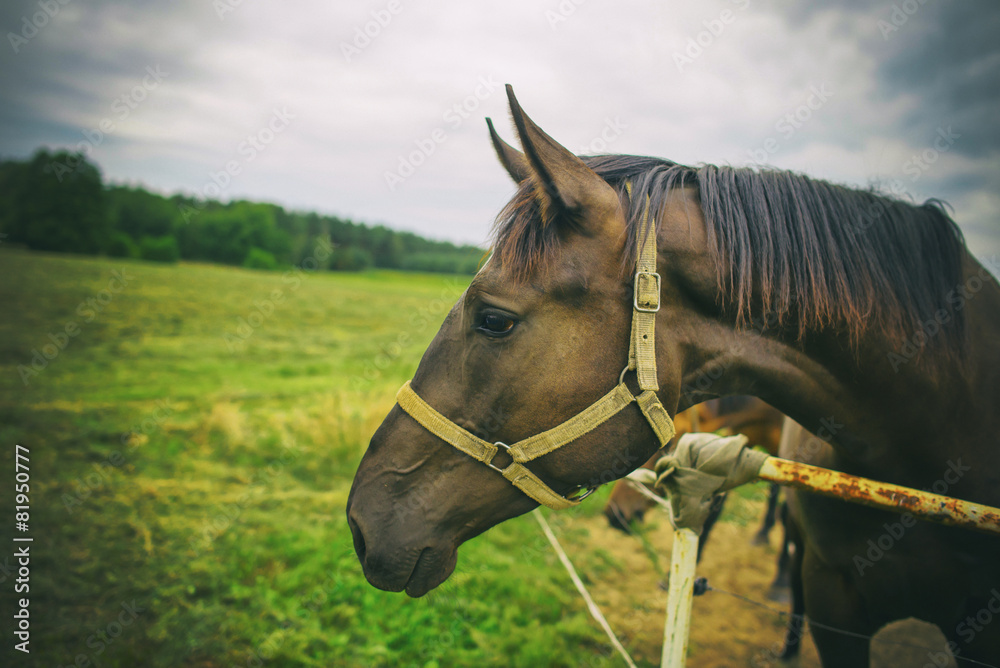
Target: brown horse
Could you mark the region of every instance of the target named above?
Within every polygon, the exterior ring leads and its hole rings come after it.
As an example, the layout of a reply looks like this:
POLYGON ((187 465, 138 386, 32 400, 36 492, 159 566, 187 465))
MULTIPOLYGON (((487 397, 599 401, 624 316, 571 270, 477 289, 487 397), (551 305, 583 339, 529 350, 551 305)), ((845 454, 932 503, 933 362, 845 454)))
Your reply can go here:
MULTIPOLYGON (((493 138, 502 163, 519 188, 498 218, 491 258, 450 312, 397 403, 375 434, 358 470, 347 505, 348 520, 366 577, 375 586, 420 597, 452 574, 460 544, 502 521, 533 509, 539 498, 555 508, 576 502, 565 494, 624 474, 642 463, 673 434, 668 416, 705 400, 736 393, 760 397, 832 445, 816 459, 829 468, 918 488, 929 487, 975 502, 1000 506, 1000 285, 967 251, 958 228, 937 203, 916 205, 783 172, 708 166, 693 168, 658 159, 632 156, 576 157, 526 117, 508 87, 511 111, 524 154, 493 138)), ((1000 540, 986 535, 912 520, 899 531, 901 516, 803 493, 796 513, 802 540, 803 601, 824 666, 866 666, 869 636, 889 621, 913 616, 937 624, 962 657, 993 663, 1000 661, 1000 619, 993 615, 1000 585, 1000 540)))

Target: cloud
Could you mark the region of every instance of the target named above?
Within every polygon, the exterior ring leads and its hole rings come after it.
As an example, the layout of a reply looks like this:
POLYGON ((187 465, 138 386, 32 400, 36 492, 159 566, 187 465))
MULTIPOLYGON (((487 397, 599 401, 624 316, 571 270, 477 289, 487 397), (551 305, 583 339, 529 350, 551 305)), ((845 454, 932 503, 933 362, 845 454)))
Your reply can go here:
MULTIPOLYGON (((199 193, 230 160, 241 160, 241 170, 221 195, 278 202, 293 209, 313 209, 464 242, 485 243, 493 217, 513 190, 493 155, 482 118, 490 115, 511 140, 504 92, 492 83, 512 82, 526 111, 553 136, 574 149, 594 144, 610 122, 621 128, 605 150, 664 156, 681 162, 750 164, 766 145, 766 163, 850 184, 902 182, 917 199, 936 195, 951 201, 976 253, 1000 251, 996 212, 998 132, 993 118, 997 107, 999 13, 986 3, 918 3, 898 29, 886 34, 879 22, 893 19, 893 4, 846 3, 834 10, 799 0, 774 7, 748 0, 697 3, 526 1, 484 6, 452 0, 428 5, 374 0, 362 3, 303 2, 293 6, 220 0, 233 8, 219 15, 217 2, 84 2, 72 0, 16 52, 3 52, 0 82, 9 99, 0 109, 0 153, 23 157, 40 145, 74 147, 105 118, 115 119, 115 129, 91 150, 110 180, 143 182, 158 190, 199 193), (115 118, 111 105, 141 83, 147 67, 159 65, 170 75, 123 119, 115 118), (240 154, 240 145, 263 131, 277 108, 295 116, 251 161, 240 154), (961 136, 913 181, 913 157, 932 149, 939 129, 950 125, 961 136), (404 162, 416 168, 399 183, 386 176, 407 171, 404 162), (817 105, 815 89, 832 91, 817 105)), ((37 2, 11 2, 0 9, 0 25, 15 33, 38 9, 37 2)))

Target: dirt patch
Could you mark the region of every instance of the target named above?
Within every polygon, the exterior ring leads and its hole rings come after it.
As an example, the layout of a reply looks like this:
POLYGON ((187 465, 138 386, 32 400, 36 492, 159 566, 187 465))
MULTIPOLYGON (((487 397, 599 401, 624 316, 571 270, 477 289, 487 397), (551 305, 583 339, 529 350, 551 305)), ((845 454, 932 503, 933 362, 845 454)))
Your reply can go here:
MULTIPOLYGON (((756 501, 742 500, 745 507, 738 510, 737 522, 721 521, 714 529, 697 572, 708 579, 710 587, 751 599, 754 603, 716 590, 694 598, 688 665, 694 668, 730 668, 734 666, 789 666, 777 659, 783 643, 787 614, 791 605, 772 602, 766 597, 775 573, 781 526, 774 528, 769 546, 750 545, 757 528, 756 520, 743 521, 747 516, 762 518, 764 504, 756 501)), ((603 516, 575 520, 589 530, 591 545, 608 553, 623 568, 619 573, 609 569, 598 577, 588 577, 591 593, 635 660, 641 664, 659 666, 667 593, 658 586, 660 575, 640 541, 608 527, 603 516)), ((938 628, 912 619, 890 625, 878 634, 872 650, 872 667, 923 666, 946 645, 938 628), (916 649, 904 645, 916 645, 925 649, 916 649)), ((668 571, 673 532, 664 516, 655 510, 647 514, 646 538, 659 555, 659 567, 668 571)), ((814 644, 806 630, 797 667, 817 668, 821 666, 814 644)))

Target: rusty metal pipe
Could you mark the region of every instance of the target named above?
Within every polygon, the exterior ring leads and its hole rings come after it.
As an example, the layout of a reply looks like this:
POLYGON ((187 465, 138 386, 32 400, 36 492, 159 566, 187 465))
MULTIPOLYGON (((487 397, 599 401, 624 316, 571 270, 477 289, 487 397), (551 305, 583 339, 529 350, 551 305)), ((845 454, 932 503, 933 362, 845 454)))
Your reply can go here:
POLYGON ((902 513, 907 512, 927 521, 971 529, 992 534, 1000 534, 1000 509, 884 482, 877 481, 802 463, 775 457, 768 457, 762 465, 758 474, 761 479, 873 507, 902 513))

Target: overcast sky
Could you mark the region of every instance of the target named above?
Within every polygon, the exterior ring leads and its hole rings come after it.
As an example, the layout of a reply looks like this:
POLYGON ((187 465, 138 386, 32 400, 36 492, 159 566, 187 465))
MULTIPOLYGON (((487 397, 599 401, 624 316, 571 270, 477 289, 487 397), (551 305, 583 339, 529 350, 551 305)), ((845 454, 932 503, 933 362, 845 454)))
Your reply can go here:
POLYGON ((152 190, 275 202, 294 210, 314 210, 454 241, 485 245, 493 217, 514 189, 495 159, 483 118, 492 115, 502 133, 513 142, 502 84, 512 83, 524 109, 550 134, 576 152, 616 152, 655 155, 686 163, 768 164, 859 187, 878 183, 921 200, 933 196, 947 200, 978 257, 1000 252, 1000 6, 993 2, 845 2, 827 10, 824 3, 718 0, 705 2, 577 0, 483 2, 382 0, 361 2, 206 0, 109 2, 76 0, 6 1, 0 12, 6 42, 1 47, 0 156, 24 158, 40 146, 86 149, 111 182, 141 183, 152 190))

